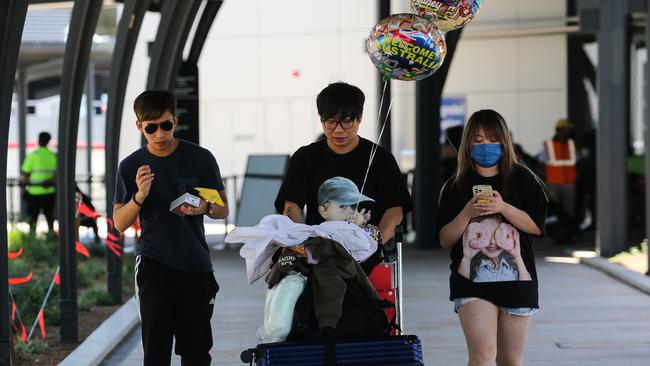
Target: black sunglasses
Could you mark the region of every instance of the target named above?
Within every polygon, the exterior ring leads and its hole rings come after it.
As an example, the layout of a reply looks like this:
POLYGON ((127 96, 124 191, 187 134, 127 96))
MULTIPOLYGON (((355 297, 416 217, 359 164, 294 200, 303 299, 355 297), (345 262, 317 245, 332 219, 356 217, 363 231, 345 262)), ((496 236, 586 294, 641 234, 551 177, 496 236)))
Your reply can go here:
POLYGON ((160 123, 149 123, 144 127, 144 131, 148 134, 152 134, 156 132, 159 126, 163 131, 171 131, 174 125, 173 122, 168 120, 160 123))

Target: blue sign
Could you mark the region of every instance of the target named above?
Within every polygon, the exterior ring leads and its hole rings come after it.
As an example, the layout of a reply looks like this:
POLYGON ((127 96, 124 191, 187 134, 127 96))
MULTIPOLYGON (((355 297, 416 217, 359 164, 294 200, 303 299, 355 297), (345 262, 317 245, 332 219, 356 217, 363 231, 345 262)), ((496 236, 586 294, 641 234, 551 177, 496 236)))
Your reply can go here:
POLYGON ((446 130, 451 127, 458 126, 464 126, 466 118, 466 113, 465 96, 443 96, 441 102, 441 108, 440 112, 441 116, 440 130, 440 139, 441 143, 444 141, 446 130))

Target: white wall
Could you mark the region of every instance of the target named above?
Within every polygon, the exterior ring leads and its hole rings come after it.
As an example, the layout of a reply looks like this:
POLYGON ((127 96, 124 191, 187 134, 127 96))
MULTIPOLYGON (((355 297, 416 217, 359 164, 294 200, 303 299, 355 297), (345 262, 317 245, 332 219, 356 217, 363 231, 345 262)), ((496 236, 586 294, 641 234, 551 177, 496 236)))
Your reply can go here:
POLYGON ((443 93, 465 95, 468 115, 479 109, 488 108, 494 109, 503 115, 511 128, 515 139, 530 153, 536 153, 541 150, 542 141, 554 134, 554 125, 558 118, 566 117, 566 78, 566 35, 551 35, 486 39, 476 37, 477 33, 492 28, 521 28, 538 26, 543 27, 547 23, 554 24, 565 15, 565 0, 534 1, 530 0, 494 0, 486 2, 475 21, 468 26, 458 46, 443 93))
MULTIPOLYGON (((263 0, 241 1, 224 1, 206 42, 199 64, 200 76, 201 143, 215 154, 224 175, 243 174, 248 153, 289 153, 314 140, 321 131, 315 104, 316 94, 330 82, 341 80, 359 86, 366 94, 365 117, 359 134, 372 140, 376 139, 378 99, 377 86, 378 72, 372 65, 365 51, 365 41, 372 26, 376 23, 377 4, 375 0, 335 0, 327 1, 305 0, 263 0)), ((564 35, 480 37, 486 31, 541 27, 561 23, 565 10, 565 0, 487 0, 474 22, 467 26, 459 44, 444 91, 445 95, 463 95, 466 99, 468 116, 477 109, 492 108, 503 114, 512 128, 515 138, 528 152, 537 153, 544 139, 552 134, 555 120, 566 115, 566 44, 564 35)), ((153 40, 158 19, 156 14, 148 14, 142 29, 130 78, 125 105, 120 156, 124 156, 139 145, 139 137, 134 131, 132 105, 134 99, 145 87, 148 64, 146 41, 153 40)), ((414 148, 414 83, 393 81, 393 149, 404 170, 411 168, 413 159, 400 156, 400 152, 414 148)), ((393 0, 393 13, 408 11, 408 0, 393 0)))
POLYGON ((248 153, 290 153, 315 139, 321 131, 317 115, 315 101, 316 96, 328 83, 340 80, 357 85, 365 92, 367 98, 361 135, 374 140, 376 119, 376 72, 365 52, 365 40, 371 27, 376 21, 376 0, 301 1, 291 0, 260 1, 225 1, 207 40, 200 60, 201 128, 201 143, 213 151, 225 175, 243 173, 248 153))

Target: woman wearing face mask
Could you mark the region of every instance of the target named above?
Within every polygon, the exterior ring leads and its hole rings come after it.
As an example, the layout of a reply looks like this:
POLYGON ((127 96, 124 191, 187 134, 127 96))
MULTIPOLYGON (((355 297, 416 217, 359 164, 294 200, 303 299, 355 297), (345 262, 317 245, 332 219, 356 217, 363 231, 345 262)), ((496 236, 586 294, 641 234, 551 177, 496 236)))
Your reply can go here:
POLYGON ((493 110, 479 110, 471 116, 464 131, 458 155, 458 171, 444 185, 440 195, 437 223, 439 239, 442 247, 449 248, 451 257, 450 296, 464 332, 468 349, 470 366, 485 365, 520 365, 530 318, 538 313, 538 286, 533 253, 529 236, 541 236, 547 208, 547 200, 543 183, 528 169, 517 162, 508 128, 502 116, 493 110), (472 196, 473 185, 490 185, 494 194, 487 199, 472 196))

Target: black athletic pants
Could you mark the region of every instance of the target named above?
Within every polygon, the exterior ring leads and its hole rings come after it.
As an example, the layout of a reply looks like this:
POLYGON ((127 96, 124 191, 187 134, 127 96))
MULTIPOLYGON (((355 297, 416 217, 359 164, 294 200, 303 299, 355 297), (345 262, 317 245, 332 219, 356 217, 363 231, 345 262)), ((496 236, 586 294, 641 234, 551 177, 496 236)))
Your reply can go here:
POLYGON ((209 352, 213 344, 210 320, 213 312, 215 296, 218 290, 218 285, 212 272, 187 272, 174 269, 145 256, 136 256, 135 277, 136 291, 140 315, 145 366, 170 365, 173 337, 176 341, 175 353, 181 356, 183 366, 210 365, 211 359, 209 352))

